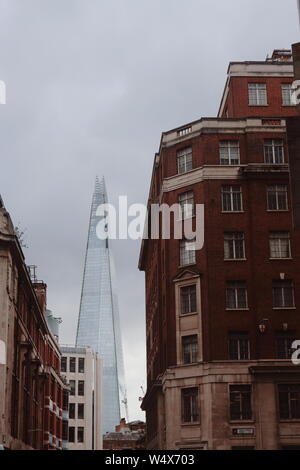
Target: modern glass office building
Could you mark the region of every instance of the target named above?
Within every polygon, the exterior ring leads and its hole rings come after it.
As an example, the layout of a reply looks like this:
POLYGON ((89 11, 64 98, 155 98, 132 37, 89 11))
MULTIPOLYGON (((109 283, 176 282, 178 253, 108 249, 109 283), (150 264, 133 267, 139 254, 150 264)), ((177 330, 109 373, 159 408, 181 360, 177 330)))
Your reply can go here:
POLYGON ((99 223, 108 230, 109 220, 96 214, 100 205, 108 203, 104 178, 100 182, 97 177, 92 203, 87 246, 78 324, 77 332, 76 345, 90 347, 100 355, 103 367, 102 386, 102 399, 103 433, 114 431, 116 426, 120 421, 120 412, 122 404, 127 403, 126 394, 120 325, 117 295, 115 290, 114 267, 109 239, 100 239, 97 234, 97 227, 99 223))

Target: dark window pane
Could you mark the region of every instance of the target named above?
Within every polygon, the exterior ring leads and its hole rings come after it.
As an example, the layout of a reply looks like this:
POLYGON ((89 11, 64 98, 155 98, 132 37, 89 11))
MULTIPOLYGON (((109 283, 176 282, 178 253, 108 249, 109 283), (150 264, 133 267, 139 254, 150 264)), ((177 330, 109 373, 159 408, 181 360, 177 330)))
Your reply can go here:
POLYGON ((79 381, 78 384, 78 395, 80 396, 84 396, 84 381, 79 381))
POLYGON ((186 423, 198 422, 200 418, 199 415, 198 392, 198 388, 192 388, 190 389, 186 389, 182 390, 182 420, 185 424, 186 423))
POLYGON ((67 359, 66 357, 62 357, 61 360, 61 372, 67 372, 67 359))
POLYGON ((244 421, 252 419, 251 392, 251 385, 238 385, 236 386, 230 386, 230 416, 231 420, 238 421, 244 421))
POLYGON ((296 338, 287 333, 288 334, 278 334, 276 338, 276 344, 277 358, 280 359, 287 359, 291 360, 294 350, 292 346, 296 338))
POLYGON ((80 373, 84 373, 85 371, 85 359, 83 358, 79 358, 78 371, 80 373))
POLYGON ((75 380, 71 380, 69 381, 70 389, 70 395, 73 396, 75 395, 76 391, 76 385, 75 380))
POLYGON ((84 404, 78 404, 78 419, 84 419, 84 404))
POLYGON ((189 286, 181 288, 181 313, 183 314, 194 313, 197 311, 196 298, 196 285, 192 285, 194 286, 189 286))
POLYGON ((238 333, 233 332, 229 334, 229 359, 232 360, 249 360, 250 358, 250 346, 248 333, 244 332, 238 333))
POLYGON ((295 419, 300 419, 300 384, 285 384, 278 386, 279 396, 279 407, 280 419, 284 419, 288 420, 295 419))
POLYGON ((75 373, 76 371, 76 358, 72 357, 70 357, 70 371, 71 373, 75 373))
POLYGON ((284 281, 273 281, 273 307, 278 308, 291 308, 295 306, 294 297, 294 289, 293 282, 289 280, 284 281))
POLYGON ((70 443, 74 443, 75 441, 75 427, 69 427, 69 441, 70 443))
POLYGON ((78 427, 77 434, 77 442, 79 443, 83 443, 84 441, 84 428, 82 427, 78 427))
POLYGON ((226 307, 230 309, 240 309, 247 308, 248 305, 246 283, 243 281, 230 281, 226 283, 226 307))
POLYGON ((74 403, 70 403, 69 406, 69 418, 71 419, 75 419, 75 406, 76 406, 74 403))
POLYGON ((189 364, 196 363, 198 360, 198 339, 197 334, 193 336, 183 337, 182 340, 183 360, 184 364, 189 364))

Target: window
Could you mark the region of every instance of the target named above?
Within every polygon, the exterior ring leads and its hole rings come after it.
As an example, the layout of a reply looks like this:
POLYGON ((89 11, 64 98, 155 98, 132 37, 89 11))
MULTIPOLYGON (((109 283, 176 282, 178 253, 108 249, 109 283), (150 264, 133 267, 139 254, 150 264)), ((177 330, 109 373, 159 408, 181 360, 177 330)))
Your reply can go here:
POLYGON ((68 421, 63 420, 62 425, 62 440, 64 441, 68 441, 68 429, 69 431, 68 425, 68 421))
POLYGON ((268 104, 267 101, 267 87, 265 83, 249 83, 248 87, 249 101, 249 105, 252 106, 265 106, 268 104))
POLYGON ((75 427, 69 427, 69 439, 68 439, 70 443, 74 443, 75 441, 75 427))
POLYGON ((196 260, 195 240, 182 240, 180 243, 180 262, 181 266, 187 266, 185 265, 195 264, 196 260))
POLYGON ((284 163, 284 143, 282 139, 266 139, 264 142, 264 147, 265 163, 270 164, 280 164, 284 163))
POLYGON ((182 220, 185 220, 193 217, 194 215, 194 196, 192 191, 181 194, 179 197, 179 203, 181 207, 181 214, 182 220))
POLYGON ((181 314, 186 314, 193 313, 197 312, 196 285, 191 285, 193 286, 188 286, 180 288, 181 296, 181 314))
POLYGON ((199 422, 199 413, 198 392, 198 388, 192 388, 188 389, 182 389, 182 423, 190 423, 199 422))
POLYGON ((229 335, 229 360, 235 360, 239 361, 246 360, 250 360, 250 349, 249 334, 246 332, 230 332, 229 335))
POLYGON ((282 334, 284 333, 278 333, 276 337, 276 346, 277 358, 280 359, 291 360, 292 356, 292 355, 295 350, 292 346, 296 338, 290 333, 282 334))
POLYGON ((69 406, 69 419, 75 419, 75 403, 70 403, 69 406))
POLYGON ((294 288, 292 280, 287 280, 283 281, 273 281, 273 308, 291 308, 295 307, 294 294, 294 288))
POLYGON ((76 385, 75 380, 71 380, 69 381, 70 389, 70 394, 71 396, 75 396, 76 390, 76 385))
POLYGON ((178 174, 182 174, 190 171, 193 169, 192 154, 192 148, 190 147, 185 149, 178 152, 177 155, 177 160, 178 174))
POLYGON ((62 357, 61 360, 61 372, 67 372, 67 359, 66 357, 62 357))
POLYGON ((251 393, 251 385, 230 385, 230 419, 234 421, 248 421, 252 419, 251 393))
POLYGON ((283 384, 278 386, 279 398, 279 407, 280 419, 285 420, 300 419, 300 384, 283 384))
POLYGON ((277 185, 273 186, 268 186, 267 191, 268 206, 268 210, 273 211, 287 211, 288 209, 288 189, 287 185, 277 185))
POLYGON ((270 235, 270 257, 273 259, 282 259, 291 258, 291 250, 290 233, 288 232, 272 232, 270 235))
POLYGON ((82 427, 78 427, 77 432, 77 442, 80 443, 84 443, 84 428, 82 427))
POLYGON ((244 233, 236 232, 227 232, 224 236, 224 258, 227 259, 233 260, 234 259, 245 259, 245 246, 244 233))
POLYGON ((227 309, 244 309, 248 307, 247 294, 246 282, 242 281, 229 281, 226 285, 226 305, 227 309))
POLYGON ((292 95, 293 91, 292 88, 292 84, 282 84, 282 102, 283 106, 290 106, 294 104, 292 99, 292 95))
POLYGON ((70 357, 70 371, 71 373, 75 373, 76 371, 76 358, 74 357, 70 357))
POLYGON ((80 396, 84 396, 84 388, 85 384, 84 381, 78 381, 78 395, 80 396))
POLYGON ((240 163, 240 152, 239 141, 221 141, 220 144, 220 161, 221 165, 239 165, 240 163))
POLYGON ((184 337, 182 338, 182 342, 183 360, 184 364, 192 364, 198 362, 198 339, 197 335, 192 335, 194 336, 190 336, 184 337))
POLYGON ((79 358, 78 363, 78 372, 80 373, 84 373, 85 371, 85 359, 83 358, 79 358))
POLYGON ((231 186, 227 185, 222 187, 222 210, 225 212, 240 212, 243 210, 242 201, 242 191, 240 186, 235 186, 237 185, 231 186))
POLYGON ((84 419, 84 404, 78 404, 78 419, 84 419))

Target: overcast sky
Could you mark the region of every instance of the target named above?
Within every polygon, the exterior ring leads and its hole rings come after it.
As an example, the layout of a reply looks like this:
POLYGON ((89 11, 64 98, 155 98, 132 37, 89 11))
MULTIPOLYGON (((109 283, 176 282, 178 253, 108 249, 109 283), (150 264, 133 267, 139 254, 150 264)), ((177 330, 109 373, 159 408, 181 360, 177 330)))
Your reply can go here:
MULTIPOLYGON (((29 247, 25 252, 27 264, 38 264, 39 277, 48 284, 48 307, 58 316, 62 317, 61 339, 63 343, 74 343, 79 306, 90 206, 95 176, 105 175, 110 201, 115 203, 119 195, 128 195, 130 202, 146 202, 154 154, 158 149, 161 132, 205 116, 215 116, 225 81, 228 62, 232 60, 262 60, 276 48, 288 48, 300 38, 295 0, 126 0, 0 0, 0 78, 7 84, 7 105, 0 107, 0 192, 15 223, 26 229, 26 242, 29 247)), ((118 278, 119 298, 131 419, 144 417, 139 408, 140 385, 145 386, 145 332, 144 275, 137 270, 140 242, 114 242, 114 252, 118 278)))

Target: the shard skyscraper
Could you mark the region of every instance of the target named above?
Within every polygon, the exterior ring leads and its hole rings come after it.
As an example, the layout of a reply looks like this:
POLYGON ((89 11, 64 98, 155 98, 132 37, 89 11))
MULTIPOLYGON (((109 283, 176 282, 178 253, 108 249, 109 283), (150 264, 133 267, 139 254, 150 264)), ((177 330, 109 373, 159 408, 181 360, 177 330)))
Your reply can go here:
MULTIPOLYGON (((102 405, 103 433, 114 431, 116 426, 120 421, 120 411, 124 404, 127 404, 120 326, 117 295, 115 289, 114 268, 110 244, 110 240, 99 239, 96 232, 98 223, 101 221, 101 217, 97 216, 97 210, 99 206, 108 202, 104 178, 100 182, 97 177, 93 197, 91 211, 83 280, 76 342, 77 346, 89 346, 101 356, 103 366, 102 387, 102 405)), ((110 224, 108 219, 105 224, 110 224)))

